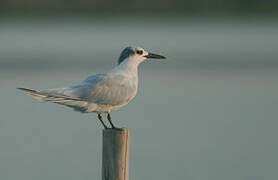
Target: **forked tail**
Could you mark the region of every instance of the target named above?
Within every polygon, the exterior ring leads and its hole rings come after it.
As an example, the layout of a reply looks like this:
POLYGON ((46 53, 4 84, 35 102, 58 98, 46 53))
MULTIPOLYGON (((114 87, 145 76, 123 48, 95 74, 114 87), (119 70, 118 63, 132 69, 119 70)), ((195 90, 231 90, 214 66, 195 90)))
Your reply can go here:
POLYGON ((72 97, 62 94, 58 94, 57 91, 53 90, 49 90, 39 91, 31 89, 23 88, 16 88, 18 89, 26 92, 31 96, 36 99, 60 104, 73 108, 77 111, 84 112, 86 112, 88 103, 85 101, 81 99, 72 97))
POLYGON ((32 89, 22 88, 16 88, 18 89, 26 92, 31 96, 36 99, 41 100, 46 100, 44 99, 48 96, 44 94, 43 94, 38 91, 32 89))

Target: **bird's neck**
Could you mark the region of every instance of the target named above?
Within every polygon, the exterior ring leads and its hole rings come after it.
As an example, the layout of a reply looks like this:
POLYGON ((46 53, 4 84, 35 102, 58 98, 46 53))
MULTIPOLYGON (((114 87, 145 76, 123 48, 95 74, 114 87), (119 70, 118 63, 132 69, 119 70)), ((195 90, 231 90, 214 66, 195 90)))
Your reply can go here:
POLYGON ((135 61, 129 60, 125 60, 127 61, 124 61, 114 68, 112 71, 117 72, 119 72, 125 74, 131 81, 129 82, 131 82, 135 85, 136 89, 137 92, 138 82, 138 67, 140 63, 138 63, 135 61))
POLYGON ((139 64, 141 63, 133 59, 126 59, 126 60, 122 62, 122 63, 117 66, 116 67, 115 69, 123 71, 132 72, 137 74, 139 64))

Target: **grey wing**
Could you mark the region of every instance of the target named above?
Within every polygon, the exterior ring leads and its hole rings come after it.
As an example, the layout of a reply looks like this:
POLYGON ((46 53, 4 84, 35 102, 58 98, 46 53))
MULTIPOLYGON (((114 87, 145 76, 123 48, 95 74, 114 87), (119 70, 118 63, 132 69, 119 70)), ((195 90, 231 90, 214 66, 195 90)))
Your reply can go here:
POLYGON ((65 105, 73 108, 78 111, 82 112, 86 112, 88 103, 93 103, 107 105, 119 105, 128 102, 131 98, 135 96, 137 90, 137 86, 133 83, 125 76, 121 74, 97 74, 89 77, 80 84, 74 86, 62 88, 49 89, 45 90, 38 91, 30 89, 23 88, 19 88, 19 89, 27 92, 33 97, 40 100, 52 102, 65 105))
POLYGON ((89 89, 83 92, 86 92, 82 95, 77 98, 85 99, 90 102, 93 102, 97 104, 108 105, 113 105, 111 106, 127 103, 131 98, 135 96, 137 89, 137 87, 135 83, 131 81, 128 77, 120 73, 117 73, 113 72, 115 73, 110 73, 103 75, 98 75, 98 77, 93 77, 95 76, 90 77, 82 83, 89 85, 89 89))
POLYGON ((83 112, 87 112, 89 103, 88 100, 91 94, 93 87, 102 79, 103 75, 96 75, 88 78, 83 82, 80 84, 73 86, 68 87, 51 89, 41 90, 35 90, 24 88, 17 88, 24 91, 25 91, 34 98, 37 99, 41 100, 60 104, 73 108, 77 111, 83 112))
POLYGON ((73 86, 65 88, 60 88, 51 90, 47 90, 47 93, 55 95, 61 95, 77 99, 91 103, 90 102, 103 105, 110 105, 114 106, 126 103, 136 95, 137 87, 135 83, 131 81, 128 77, 120 73, 109 73, 107 74, 99 74, 91 76, 86 79, 80 84, 73 86))
POLYGON ((44 93, 46 93, 53 96, 64 96, 73 98, 78 99, 84 101, 88 101, 89 98, 91 94, 93 88, 98 82, 102 80, 105 75, 106 74, 97 74, 87 78, 81 83, 73 86, 61 88, 49 89, 41 91, 39 92, 44 93))
POLYGON ((98 74, 90 76, 87 78, 81 83, 77 85, 69 87, 65 93, 72 97, 78 98, 83 100, 85 101, 89 101, 91 95, 94 88, 105 76, 105 74, 98 74))
POLYGON ((77 111, 83 112, 87 112, 87 108, 88 102, 82 99, 78 98, 78 96, 76 96, 76 92, 80 92, 80 89, 73 89, 70 87, 66 88, 61 88, 42 90, 36 90, 24 88, 17 88, 26 92, 34 98, 39 100, 51 102, 64 105, 70 107, 74 108, 77 111))

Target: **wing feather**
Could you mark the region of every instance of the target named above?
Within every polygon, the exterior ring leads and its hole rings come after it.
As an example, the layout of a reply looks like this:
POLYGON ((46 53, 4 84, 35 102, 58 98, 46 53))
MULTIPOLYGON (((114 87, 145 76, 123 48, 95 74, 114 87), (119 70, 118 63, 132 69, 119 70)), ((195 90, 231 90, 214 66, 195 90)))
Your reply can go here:
POLYGON ((86 98, 89 102, 93 102, 97 104, 109 105, 113 105, 112 106, 121 104, 125 103, 136 94, 137 87, 135 82, 130 81, 129 77, 121 73, 112 72, 105 75, 101 75, 97 77, 93 76, 86 80, 88 81, 84 81, 84 85, 87 84, 87 90, 89 89, 90 90, 83 94, 86 96, 80 96, 78 97, 82 99, 86 98))

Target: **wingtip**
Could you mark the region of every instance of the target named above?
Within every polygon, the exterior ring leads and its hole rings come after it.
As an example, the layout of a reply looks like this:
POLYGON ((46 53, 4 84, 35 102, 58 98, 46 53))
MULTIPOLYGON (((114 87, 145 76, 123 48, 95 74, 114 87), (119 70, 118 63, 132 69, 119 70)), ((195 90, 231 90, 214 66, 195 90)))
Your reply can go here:
POLYGON ((25 88, 19 87, 16 88, 16 89, 28 92, 37 92, 34 90, 25 88))

